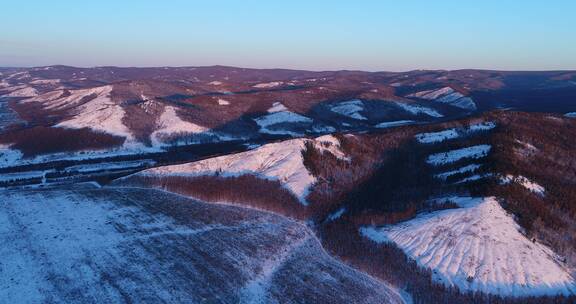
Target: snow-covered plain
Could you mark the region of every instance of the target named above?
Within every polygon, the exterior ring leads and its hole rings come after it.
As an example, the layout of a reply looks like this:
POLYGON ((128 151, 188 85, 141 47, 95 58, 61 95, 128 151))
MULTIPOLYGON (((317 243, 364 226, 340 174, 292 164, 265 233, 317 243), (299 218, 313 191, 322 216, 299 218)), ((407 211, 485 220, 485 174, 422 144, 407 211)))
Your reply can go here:
POLYGON ((449 197, 445 199, 460 205, 459 209, 451 209, 422 214, 409 221, 390 226, 379 228, 371 226, 361 228, 361 234, 376 242, 393 242, 420 265, 432 270, 434 279, 449 286, 453 285, 463 290, 479 291, 506 296, 521 296, 562 294, 567 295, 576 293, 576 284, 564 267, 558 263, 556 256, 548 247, 530 240, 522 234, 521 229, 514 220, 500 205, 494 197, 479 198, 463 197, 449 197))
POLYGON ((237 176, 245 174, 251 174, 266 179, 277 180, 294 194, 302 204, 307 205, 306 197, 309 192, 309 188, 316 182, 316 178, 308 171, 303 162, 302 153, 306 142, 312 142, 316 148, 324 153, 331 153, 338 157, 344 158, 345 156, 340 150, 338 140, 332 136, 327 135, 314 139, 294 139, 276 143, 270 143, 249 151, 207 159, 195 162, 178 165, 173 165, 153 168, 137 173, 136 176, 198 176, 219 174, 223 176, 237 176))
POLYGON ((0 197, 0 300, 5 303, 301 303, 303 298, 324 303, 403 303, 397 292, 381 282, 357 271, 330 257, 323 249, 311 230, 304 225, 278 215, 230 206, 203 203, 157 190, 108 188, 94 189, 74 187, 37 190, 1 191, 0 197))
POLYGON ((452 163, 460 160, 469 158, 472 159, 476 159, 481 158, 487 156, 491 149, 490 145, 482 144, 484 145, 479 145, 443 152, 438 153, 430 155, 427 159, 427 163, 433 165, 437 166, 452 163))

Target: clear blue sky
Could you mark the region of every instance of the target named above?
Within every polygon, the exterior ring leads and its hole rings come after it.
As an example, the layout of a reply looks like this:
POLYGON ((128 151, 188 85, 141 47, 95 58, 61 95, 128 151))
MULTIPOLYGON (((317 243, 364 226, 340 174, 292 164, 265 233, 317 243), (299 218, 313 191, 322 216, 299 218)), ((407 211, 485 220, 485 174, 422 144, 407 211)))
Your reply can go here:
POLYGON ((113 0, 84 1, 48 0, 0 0, 0 66, 33 66, 59 64, 82 66, 116 65, 121 66, 192 66, 217 64, 250 67, 281 67, 320 70, 349 69, 377 70, 446 69, 471 68, 521 70, 576 69, 576 0, 475 0, 402 0, 347 1, 301 0, 280 1, 266 0, 203 0, 113 0))

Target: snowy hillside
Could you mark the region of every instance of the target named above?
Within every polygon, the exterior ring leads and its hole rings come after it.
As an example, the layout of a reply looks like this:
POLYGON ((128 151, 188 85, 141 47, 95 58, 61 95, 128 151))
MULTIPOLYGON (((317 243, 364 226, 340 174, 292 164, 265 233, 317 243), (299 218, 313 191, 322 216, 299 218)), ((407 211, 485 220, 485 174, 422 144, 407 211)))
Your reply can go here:
POLYGON ((130 130, 124 125, 123 120, 125 113, 121 106, 112 101, 110 96, 113 86, 103 86, 90 89, 86 89, 71 91, 54 91, 26 100, 26 102, 37 102, 42 104, 45 109, 50 110, 69 110, 72 115, 55 126, 59 127, 77 129, 86 128, 127 138, 128 143, 135 140, 130 130))
POLYGON ((445 103, 459 108, 470 110, 476 110, 476 105, 473 100, 469 97, 464 96, 462 93, 458 92, 453 89, 449 87, 443 87, 443 88, 431 90, 417 92, 409 95, 407 97, 419 98, 422 99, 429 100, 441 103, 445 103))
POLYGON ((437 202, 450 201, 456 203, 461 208, 438 211, 420 215, 406 222, 381 228, 365 227, 361 229, 362 235, 376 242, 394 242, 420 265, 433 270, 433 278, 447 285, 454 285, 463 290, 476 290, 489 293, 510 296, 547 295, 562 294, 567 295, 576 293, 576 285, 574 280, 557 260, 554 253, 544 245, 531 241, 524 236, 512 217, 503 209, 495 198, 448 197, 437 202))
POLYGON ((137 174, 143 176, 196 176, 209 175, 236 176, 244 174, 252 174, 265 179, 277 180, 298 197, 301 203, 307 205, 306 198, 311 186, 316 182, 316 178, 308 171, 303 162, 302 153, 306 142, 312 142, 317 149, 326 153, 331 153, 340 158, 345 158, 339 147, 339 141, 332 136, 328 135, 313 139, 294 139, 281 142, 268 144, 246 152, 222 156, 185 164, 160 167, 149 169, 137 174))
POLYGON ((164 110, 160 117, 156 121, 156 129, 150 136, 152 141, 154 145, 158 146, 162 145, 162 140, 174 135, 180 135, 196 133, 200 133, 208 131, 208 129, 203 127, 183 120, 178 116, 174 107, 170 106, 165 106, 164 110))

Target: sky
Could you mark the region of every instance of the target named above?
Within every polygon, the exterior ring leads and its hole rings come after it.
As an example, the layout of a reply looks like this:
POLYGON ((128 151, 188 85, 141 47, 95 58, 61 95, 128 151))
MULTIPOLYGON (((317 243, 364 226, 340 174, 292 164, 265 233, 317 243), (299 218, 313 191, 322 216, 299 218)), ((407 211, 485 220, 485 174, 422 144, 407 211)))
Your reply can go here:
POLYGON ((473 68, 507 70, 559 70, 576 69, 576 0, 478 0, 474 1, 452 0, 355 0, 296 0, 284 1, 262 0, 100 0, 96 1, 46 0, 0 0, 0 66, 39 66, 59 64, 79 66, 194 66, 223 65, 258 68, 287 68, 317 70, 334 70, 401 71, 420 69, 452 69, 473 68))

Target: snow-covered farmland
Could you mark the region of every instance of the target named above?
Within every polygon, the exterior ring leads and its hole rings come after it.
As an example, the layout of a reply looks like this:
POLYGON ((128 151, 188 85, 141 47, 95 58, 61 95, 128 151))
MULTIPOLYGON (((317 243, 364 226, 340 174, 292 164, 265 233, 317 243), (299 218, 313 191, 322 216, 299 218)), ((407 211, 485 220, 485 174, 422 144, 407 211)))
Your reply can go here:
POLYGON ((576 290, 575 282, 548 247, 530 240, 524 235, 512 217, 500 205, 494 197, 479 198, 463 197, 449 197, 445 199, 460 205, 459 209, 451 209, 422 214, 411 220, 391 226, 379 228, 371 226, 361 228, 361 234, 376 242, 393 242, 420 265, 432 270, 434 279, 444 284, 456 286, 462 290, 470 290, 508 296, 528 296, 535 295, 574 294, 576 290))
POLYGON ((0 299, 7 303, 183 303, 298 303, 305 299, 328 303, 403 303, 398 294, 383 283, 357 271, 330 257, 323 249, 311 230, 306 226, 277 215, 229 206, 206 204, 157 190, 100 188, 28 190, 0 192, 0 266, 0 299))

